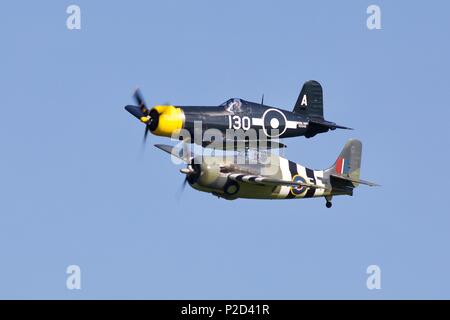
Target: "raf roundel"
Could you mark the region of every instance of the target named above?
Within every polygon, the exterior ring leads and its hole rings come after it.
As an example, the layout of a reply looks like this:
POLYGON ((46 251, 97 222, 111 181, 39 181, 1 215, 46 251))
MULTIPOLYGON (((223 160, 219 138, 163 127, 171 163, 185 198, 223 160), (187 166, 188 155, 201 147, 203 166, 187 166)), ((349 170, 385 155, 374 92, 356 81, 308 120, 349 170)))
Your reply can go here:
MULTIPOLYGON (((304 186, 294 186, 296 187, 291 187, 291 193, 295 196, 301 195, 302 193, 306 191, 306 187, 304 186)), ((296 182, 306 183, 306 180, 302 177, 300 175, 296 175, 293 177, 293 181, 296 182)))
POLYGON ((286 125, 287 121, 286 116, 280 110, 271 108, 265 111, 262 117, 263 121, 263 129, 266 136, 274 138, 282 135, 287 129, 286 125))

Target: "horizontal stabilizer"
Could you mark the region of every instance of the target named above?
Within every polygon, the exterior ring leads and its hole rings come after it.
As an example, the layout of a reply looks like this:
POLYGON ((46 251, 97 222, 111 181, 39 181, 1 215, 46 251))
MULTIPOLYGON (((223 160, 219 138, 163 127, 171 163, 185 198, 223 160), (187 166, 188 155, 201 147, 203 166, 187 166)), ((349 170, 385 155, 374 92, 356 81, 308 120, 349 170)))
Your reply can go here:
POLYGON ((375 183, 363 180, 351 178, 352 177, 347 177, 339 175, 332 174, 331 176, 337 179, 340 179, 346 181, 351 182, 355 184, 361 184, 371 186, 371 187, 376 186, 381 186, 375 183))
POLYGON ((314 119, 309 121, 310 125, 321 127, 333 130, 336 129, 340 129, 355 130, 352 128, 335 124, 337 123, 327 121, 325 120, 318 120, 314 119))

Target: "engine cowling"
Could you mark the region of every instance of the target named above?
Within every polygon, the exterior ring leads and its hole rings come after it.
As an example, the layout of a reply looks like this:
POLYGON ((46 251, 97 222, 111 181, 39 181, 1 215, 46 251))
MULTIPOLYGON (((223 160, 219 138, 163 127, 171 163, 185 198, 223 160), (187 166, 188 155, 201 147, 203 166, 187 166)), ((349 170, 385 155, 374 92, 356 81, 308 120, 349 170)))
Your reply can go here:
POLYGON ((150 116, 152 120, 150 124, 150 129, 153 134, 161 136, 165 136, 170 137, 176 132, 182 129, 185 119, 184 113, 182 109, 174 106, 168 105, 166 106, 161 105, 153 107, 150 111, 150 116))
POLYGON ((225 192, 226 187, 228 182, 227 174, 221 172, 220 164, 206 161, 197 157, 197 158, 192 159, 190 166, 192 173, 188 175, 188 181, 191 186, 202 191, 211 192, 225 192))

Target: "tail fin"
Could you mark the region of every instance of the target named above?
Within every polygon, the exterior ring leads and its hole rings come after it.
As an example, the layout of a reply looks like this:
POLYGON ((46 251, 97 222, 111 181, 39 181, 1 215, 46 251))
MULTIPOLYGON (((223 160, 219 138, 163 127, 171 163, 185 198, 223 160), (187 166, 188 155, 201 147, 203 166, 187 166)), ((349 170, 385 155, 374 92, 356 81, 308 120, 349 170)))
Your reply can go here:
POLYGON ((331 185, 333 189, 337 189, 351 195, 353 188, 357 187, 360 184, 371 186, 379 186, 378 184, 360 179, 360 173, 362 150, 362 145, 361 141, 354 139, 348 140, 333 166, 324 171, 329 175, 331 185))
POLYGON ((293 112, 302 115, 310 117, 316 119, 323 119, 323 93, 322 88, 319 82, 312 80, 305 82, 303 86, 294 108, 293 112))
POLYGON ((334 172, 331 173, 341 176, 351 178, 355 180, 358 180, 360 176, 361 159, 362 151, 362 145, 361 141, 354 139, 349 139, 345 145, 333 166, 334 172))

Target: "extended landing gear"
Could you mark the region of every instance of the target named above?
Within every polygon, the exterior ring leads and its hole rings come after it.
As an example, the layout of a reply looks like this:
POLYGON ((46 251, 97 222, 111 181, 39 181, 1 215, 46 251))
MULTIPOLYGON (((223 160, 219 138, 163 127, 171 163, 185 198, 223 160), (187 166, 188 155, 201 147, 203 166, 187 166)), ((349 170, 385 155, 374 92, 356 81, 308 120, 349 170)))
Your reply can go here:
POLYGON ((332 201, 331 203, 332 197, 333 196, 325 196, 326 202, 326 206, 327 208, 331 208, 332 206, 332 201))

